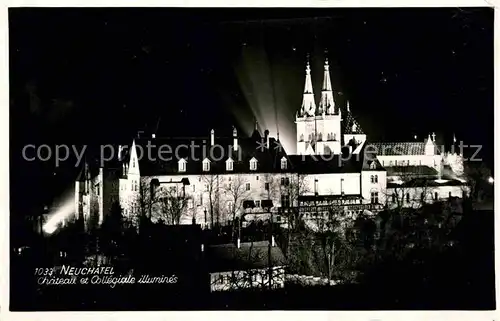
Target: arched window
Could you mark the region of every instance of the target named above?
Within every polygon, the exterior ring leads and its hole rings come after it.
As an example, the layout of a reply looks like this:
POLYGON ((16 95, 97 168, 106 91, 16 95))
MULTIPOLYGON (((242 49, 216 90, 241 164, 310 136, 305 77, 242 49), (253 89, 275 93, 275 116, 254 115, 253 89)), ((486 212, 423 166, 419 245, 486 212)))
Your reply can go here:
POLYGON ((331 139, 331 135, 329 132, 327 135, 327 140, 330 141, 331 139))
POLYGON ((319 133, 318 136, 318 140, 321 141, 322 141, 322 133, 319 133))
POLYGON ((335 141, 337 140, 336 135, 334 132, 332 135, 332 140, 335 141))
POLYGON ((299 140, 300 142, 304 141, 304 136, 305 135, 301 134, 299 140))

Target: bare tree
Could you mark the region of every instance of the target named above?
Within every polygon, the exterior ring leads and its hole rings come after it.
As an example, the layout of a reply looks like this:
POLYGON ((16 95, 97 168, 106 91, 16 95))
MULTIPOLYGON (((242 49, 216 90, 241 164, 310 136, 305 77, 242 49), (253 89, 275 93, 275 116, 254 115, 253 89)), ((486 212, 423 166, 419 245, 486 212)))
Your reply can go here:
POLYGON ((316 235, 316 239, 319 245, 320 255, 318 262, 321 269, 328 279, 328 282, 332 280, 333 273, 335 269, 336 259, 340 248, 344 245, 346 229, 350 227, 354 222, 351 218, 343 217, 341 216, 342 208, 337 204, 331 203, 326 206, 322 206, 320 210, 316 209, 314 216, 315 224, 317 228, 316 235))
POLYGON ((211 228, 215 227, 214 226, 214 217, 218 227, 220 223, 220 211, 219 213, 220 207, 220 179, 219 175, 203 175, 202 180, 206 187, 206 191, 208 195, 209 205, 210 220, 211 228))
POLYGON ((139 227, 140 223, 145 220, 151 218, 152 211, 155 200, 151 196, 151 180, 146 178, 136 180, 132 180, 131 187, 130 195, 127 202, 126 207, 128 207, 128 210, 124 211, 124 223, 129 226, 139 227))
POLYGON ((132 193, 129 203, 129 213, 126 217, 130 224, 137 226, 140 220, 154 222, 165 222, 166 224, 175 225, 180 223, 181 218, 186 212, 190 198, 186 196, 183 187, 180 183, 168 184, 165 186, 152 186, 150 178, 143 178, 138 182, 132 182, 132 193))
POLYGON ((241 211, 244 199, 249 193, 249 189, 247 179, 240 175, 235 175, 230 182, 229 182, 224 186, 223 190, 225 193, 225 199, 228 203, 227 213, 230 215, 232 222, 232 237, 234 240, 235 232, 235 222, 237 213, 241 211))
POLYGON ((155 197, 155 202, 158 202, 161 211, 155 211, 155 216, 152 220, 161 220, 165 222, 169 225, 176 225, 180 224, 181 217, 185 214, 190 198, 186 196, 179 186, 165 186, 167 187, 161 188, 160 192, 155 197))
POLYGON ((230 262, 237 266, 241 266, 240 262, 245 262, 244 266, 251 267, 240 270, 236 270, 234 267, 231 271, 219 273, 218 277, 210 281, 212 285, 225 284, 225 290, 259 289, 272 288, 285 281, 285 272, 284 268, 286 261, 279 252, 279 248, 275 248, 272 252, 272 258, 271 275, 268 267, 263 266, 268 263, 269 259, 267 252, 269 247, 260 245, 258 246, 252 243, 244 248, 228 248, 229 251, 233 251, 231 254, 231 258, 230 262))
POLYGON ((291 241, 292 235, 300 232, 300 228, 303 222, 301 212, 300 210, 299 197, 308 193, 310 193, 310 189, 307 183, 304 175, 298 174, 293 174, 288 177, 290 179, 281 182, 280 187, 280 195, 284 195, 288 198, 290 205, 287 209, 281 209, 286 212, 287 222, 287 236, 288 242, 285 253, 288 258, 289 255, 289 249, 291 241))
POLYGON ((481 195, 486 189, 488 182, 488 180, 491 176, 491 170, 482 162, 472 162, 470 161, 465 163, 464 170, 464 176, 467 183, 462 187, 462 191, 472 199, 470 200, 476 201, 480 199, 482 195, 481 195))
POLYGON ((428 177, 420 176, 413 173, 400 173, 397 180, 390 182, 390 186, 383 192, 386 204, 390 208, 392 213, 399 215, 401 220, 403 220, 403 208, 409 208, 418 209, 425 205, 429 200, 436 199, 436 195, 433 195, 433 188, 428 182, 428 177))
POLYGON ((268 198, 266 199, 271 200, 275 201, 278 200, 280 193, 280 182, 279 178, 276 174, 270 173, 266 173, 263 178, 264 184, 264 191, 261 196, 268 198))

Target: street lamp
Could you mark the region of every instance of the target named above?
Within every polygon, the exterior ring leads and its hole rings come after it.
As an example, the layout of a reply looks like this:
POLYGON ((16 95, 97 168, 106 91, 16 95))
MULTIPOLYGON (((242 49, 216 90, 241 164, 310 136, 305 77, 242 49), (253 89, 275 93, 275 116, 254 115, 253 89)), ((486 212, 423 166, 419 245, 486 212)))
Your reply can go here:
POLYGON ((492 178, 491 175, 488 179, 488 183, 493 184, 494 182, 493 176, 492 178))

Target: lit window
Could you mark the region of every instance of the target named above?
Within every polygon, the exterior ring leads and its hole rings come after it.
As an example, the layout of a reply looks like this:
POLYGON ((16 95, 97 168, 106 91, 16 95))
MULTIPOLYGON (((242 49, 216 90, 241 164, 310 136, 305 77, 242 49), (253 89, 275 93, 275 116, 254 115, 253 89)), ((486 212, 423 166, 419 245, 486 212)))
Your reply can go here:
POLYGON ((281 160, 281 168, 282 170, 286 170, 287 168, 287 161, 285 157, 284 156, 281 160))
POLYGON ((178 165, 178 171, 181 172, 185 172, 186 170, 186 160, 182 158, 182 159, 179 160, 178 165))
POLYGON ((282 195, 281 198, 281 206, 285 208, 289 208, 290 206, 290 196, 288 195, 282 195))
POLYGON ((250 170, 257 170, 257 160, 254 158, 253 157, 250 161, 250 170))
POLYGON ((210 169, 210 160, 208 159, 204 159, 203 162, 203 171, 209 171, 210 169))
POLYGON ((371 192, 371 203, 374 204, 378 204, 378 192, 371 192))
POLYGON ((226 159, 226 170, 228 171, 232 171, 233 169, 233 161, 230 157, 227 161, 226 159))

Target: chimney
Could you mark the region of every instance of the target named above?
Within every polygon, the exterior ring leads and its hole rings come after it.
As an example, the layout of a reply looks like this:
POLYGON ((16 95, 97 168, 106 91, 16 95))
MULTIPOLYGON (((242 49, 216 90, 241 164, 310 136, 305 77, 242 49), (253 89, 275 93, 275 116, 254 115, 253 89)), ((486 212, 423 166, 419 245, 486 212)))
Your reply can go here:
POLYGON ((204 252, 204 244, 201 244, 201 252, 204 252))
POLYGON ((264 138, 266 142, 266 148, 270 149, 268 148, 270 148, 269 139, 269 130, 266 129, 264 133, 264 138))
POLYGON ((271 242, 272 240, 271 245, 273 247, 275 247, 275 239, 273 235, 272 238, 271 242))
POLYGON ((120 160, 121 161, 123 156, 122 155, 123 151, 123 147, 124 146, 120 145, 118 147, 118 160, 120 160))
POLYGON ((238 236, 237 243, 237 247, 239 250, 241 243, 240 245, 241 241, 240 243, 240 239, 238 236))
POLYGON ((211 146, 214 146, 215 144, 215 136, 214 129, 212 129, 211 132, 211 146))
POLYGON ((238 146, 237 131, 236 127, 233 127, 233 145, 234 151, 238 151, 238 146))

